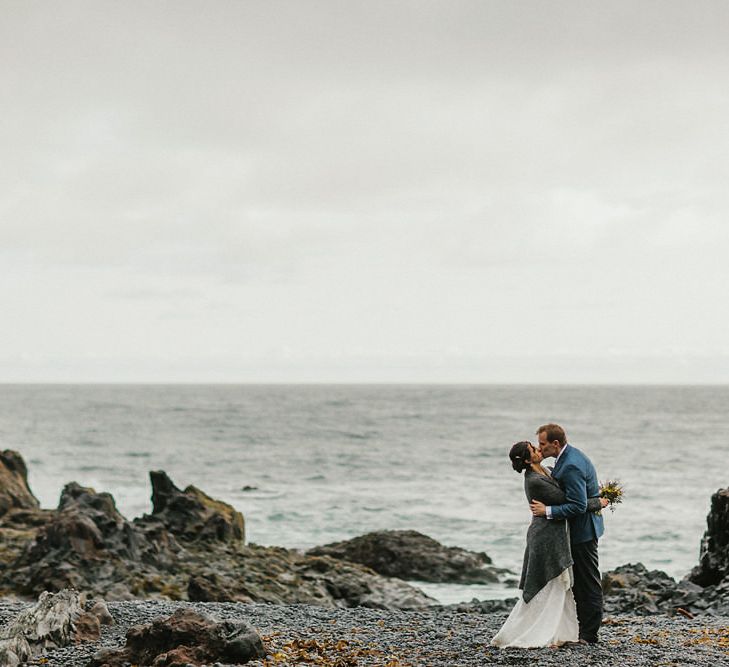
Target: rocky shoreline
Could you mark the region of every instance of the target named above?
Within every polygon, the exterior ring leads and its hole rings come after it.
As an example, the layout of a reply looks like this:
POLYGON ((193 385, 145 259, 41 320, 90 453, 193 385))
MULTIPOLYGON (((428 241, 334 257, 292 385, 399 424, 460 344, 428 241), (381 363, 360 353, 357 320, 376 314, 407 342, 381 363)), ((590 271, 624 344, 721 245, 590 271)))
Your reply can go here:
MULTIPOLYGON (((520 653, 497 652, 488 645, 515 600, 490 600, 442 606, 407 581, 466 583, 515 582, 516 573, 495 566, 487 554, 445 546, 415 531, 382 531, 305 551, 246 544, 244 517, 234 508, 191 486, 181 491, 163 471, 151 471, 152 513, 129 521, 117 511, 113 496, 71 482, 64 487, 57 509, 41 509, 27 482, 27 467, 17 451, 0 451, 0 639, 14 617, 47 591, 83 591, 82 599, 102 598, 116 622, 71 647, 52 642, 32 648, 33 664, 90 665, 91 657, 102 648, 121 648, 128 628, 180 610, 197 610, 233 622, 211 632, 221 634, 249 623, 259 631, 268 657, 248 664, 389 665, 469 665, 521 663, 520 653)), ((627 564, 603 574, 606 618, 600 646, 524 653, 544 664, 585 664, 585 660, 607 664, 722 664, 729 660, 729 488, 713 494, 698 565, 680 582, 659 571, 648 571, 641 563, 627 564)), ((71 627, 78 625, 79 601, 72 619, 64 621, 71 627)), ((188 664, 165 657, 159 665, 188 664)))
POLYGON ((64 487, 56 510, 41 509, 28 486, 26 465, 18 452, 0 451, 0 595, 18 595, 32 600, 45 591, 53 592, 71 588, 111 601, 147 598, 200 602, 260 602, 278 604, 308 604, 342 608, 360 606, 384 609, 424 609, 436 603, 406 579, 461 583, 488 583, 513 579, 515 574, 492 565, 488 555, 442 545, 416 531, 385 531, 358 538, 347 544, 328 545, 307 552, 245 543, 245 519, 234 507, 211 497, 192 485, 181 491, 163 471, 150 471, 152 512, 129 521, 119 513, 112 495, 70 482, 64 487))

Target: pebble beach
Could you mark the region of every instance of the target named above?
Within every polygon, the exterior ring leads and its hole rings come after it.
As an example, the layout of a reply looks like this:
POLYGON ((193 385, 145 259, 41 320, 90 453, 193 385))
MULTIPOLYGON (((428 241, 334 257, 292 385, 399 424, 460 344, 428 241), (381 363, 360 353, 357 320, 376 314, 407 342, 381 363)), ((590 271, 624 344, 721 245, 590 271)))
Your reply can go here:
MULTIPOLYGON (((437 666, 442 667, 479 667, 483 665, 594 665, 609 666, 638 665, 667 667, 685 665, 729 665, 729 617, 706 616, 694 619, 659 615, 648 617, 617 615, 605 617, 599 644, 548 649, 495 649, 488 644, 506 617, 506 613, 476 614, 444 610, 433 612, 383 611, 364 608, 330 609, 306 605, 280 605, 225 603, 192 603, 141 600, 126 602, 109 602, 108 607, 115 621, 114 625, 103 628, 100 640, 45 652, 27 664, 57 667, 85 667, 98 649, 122 647, 128 627, 170 615, 183 605, 220 619, 242 619, 250 623, 262 636, 267 653, 267 659, 249 662, 251 666, 284 665, 320 665, 336 667, 370 666, 393 667, 437 666)), ((29 604, 4 599, 0 604, 0 625, 5 623, 29 604)))

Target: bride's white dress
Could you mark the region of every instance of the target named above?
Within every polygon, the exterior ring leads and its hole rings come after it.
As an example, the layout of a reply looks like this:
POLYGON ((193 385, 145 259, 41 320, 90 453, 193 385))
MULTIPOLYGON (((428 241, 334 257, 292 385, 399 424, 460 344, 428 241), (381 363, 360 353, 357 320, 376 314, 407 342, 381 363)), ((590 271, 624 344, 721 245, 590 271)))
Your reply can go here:
POLYGON ((578 625, 575 602, 571 587, 571 568, 567 568, 559 575, 550 580, 527 604, 520 598, 502 627, 492 641, 492 645, 502 648, 511 647, 529 648, 563 644, 578 641, 578 625))

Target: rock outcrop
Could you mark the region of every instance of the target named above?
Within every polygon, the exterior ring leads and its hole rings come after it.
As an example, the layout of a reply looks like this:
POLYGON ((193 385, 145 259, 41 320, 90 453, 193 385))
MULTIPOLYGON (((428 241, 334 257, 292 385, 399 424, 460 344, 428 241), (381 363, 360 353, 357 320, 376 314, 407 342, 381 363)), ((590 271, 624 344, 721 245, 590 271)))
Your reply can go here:
POLYGON ((0 516, 5 515, 10 509, 35 509, 39 507, 39 502, 28 486, 27 469, 24 461, 18 452, 11 450, 0 451, 0 516))
POLYGON ((220 621, 191 609, 179 609, 171 617, 156 620, 150 624, 131 627, 126 636, 126 646, 122 649, 105 649, 95 655, 88 667, 123 667, 130 664, 181 667, 196 666, 222 663, 229 664, 243 664, 253 659, 266 657, 261 638, 251 626, 242 621, 220 621))
POLYGON ((700 602, 702 589, 694 584, 677 582, 665 572, 657 570, 650 571, 641 563, 622 565, 614 570, 603 573, 602 580, 604 599, 604 609, 606 613, 628 613, 640 615, 650 615, 660 613, 674 614, 678 608, 687 612, 694 613, 698 611, 695 603, 700 602))
POLYGON ((710 512, 707 517, 707 529, 703 536, 700 547, 699 564, 694 568, 689 576, 689 580, 703 587, 718 585, 729 577, 729 488, 719 490, 712 495, 710 512))
POLYGON ((710 511, 707 517, 707 529, 701 539, 699 563, 686 578, 677 582, 662 571, 649 571, 641 564, 627 564, 603 575, 603 585, 606 611, 645 614, 653 614, 661 612, 693 615, 706 613, 718 615, 729 615, 729 489, 721 489, 712 495, 710 511))
POLYGON ((166 534, 156 536, 137 528, 118 512, 113 497, 107 493, 98 493, 93 489, 70 483, 64 487, 57 510, 49 515, 45 524, 39 527, 34 538, 20 554, 5 578, 6 586, 12 582, 17 593, 25 595, 36 595, 45 590, 57 591, 66 588, 74 588, 114 599, 131 599, 144 591, 136 584, 172 563, 180 548, 172 537, 166 534))
POLYGON ((245 542, 244 517, 230 505, 212 498, 191 484, 183 491, 177 488, 164 471, 151 471, 151 475, 153 512, 151 516, 143 517, 142 521, 160 521, 171 534, 187 541, 245 542))
POLYGON ((661 570, 648 571, 642 563, 623 565, 611 571, 604 573, 602 579, 604 598, 604 608, 607 613, 627 613, 641 615, 650 615, 660 613, 694 616, 707 613, 718 615, 729 614, 729 581, 719 586, 702 587, 686 578, 678 582, 661 570))
POLYGON ((406 580, 442 583, 482 584, 494 583, 513 573, 505 569, 493 567, 491 559, 485 553, 469 551, 458 547, 446 547, 430 537, 413 530, 391 530, 373 532, 348 540, 314 548, 308 551, 308 555, 327 556, 367 566, 379 574, 406 580))
POLYGON ((383 577, 357 564, 343 562, 329 557, 315 557, 279 547, 265 547, 254 545, 235 547, 229 545, 208 550, 204 553, 195 553, 188 549, 187 559, 182 567, 189 573, 186 585, 187 598, 194 601, 248 601, 278 604, 311 604, 332 607, 347 607, 362 606, 384 609, 423 609, 436 602, 419 590, 398 579, 383 577))
POLYGON ((57 510, 13 509, 0 518, 0 593, 36 596, 42 592, 73 588, 111 601, 138 598, 163 598, 175 600, 298 603, 335 607, 367 606, 385 609, 426 608, 435 601, 403 581, 380 576, 364 566, 324 556, 305 555, 295 550, 244 544, 244 518, 234 508, 191 486, 181 492, 163 471, 151 472, 153 512, 130 522, 118 512, 112 496, 71 482, 63 489, 57 510))

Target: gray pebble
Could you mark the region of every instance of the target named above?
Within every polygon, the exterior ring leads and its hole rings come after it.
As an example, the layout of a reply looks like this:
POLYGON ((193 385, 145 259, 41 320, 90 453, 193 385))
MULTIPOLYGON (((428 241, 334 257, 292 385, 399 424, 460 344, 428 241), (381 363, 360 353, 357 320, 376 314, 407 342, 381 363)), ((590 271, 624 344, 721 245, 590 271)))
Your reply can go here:
MULTIPOLYGON (((85 667, 98 649, 123 647, 127 629, 133 625, 149 623, 156 618, 170 616, 179 606, 188 606, 221 619, 246 620, 261 634, 268 650, 286 652, 288 643, 296 639, 314 639, 329 647, 341 640, 347 641, 344 650, 363 649, 355 664, 365 666, 381 665, 392 659, 401 666, 476 667, 491 665, 533 664, 575 667, 598 663, 601 667, 655 665, 729 665, 729 655, 720 640, 729 641, 729 617, 705 617, 690 620, 659 615, 648 617, 617 615, 608 617, 601 630, 599 644, 558 649, 495 649, 488 644, 505 619, 505 613, 479 614, 444 611, 390 612, 364 608, 332 609, 302 605, 275 605, 228 603, 192 603, 149 600, 109 602, 108 607, 115 624, 103 627, 100 641, 47 651, 28 664, 64 667, 85 667)), ((29 603, 0 599, 0 626, 16 615, 29 603)), ((248 665, 261 667, 272 662, 254 661, 248 665)), ((278 661, 277 665, 295 664, 278 661)))

